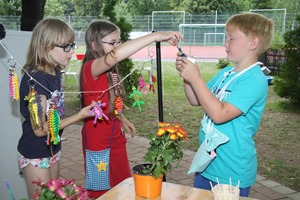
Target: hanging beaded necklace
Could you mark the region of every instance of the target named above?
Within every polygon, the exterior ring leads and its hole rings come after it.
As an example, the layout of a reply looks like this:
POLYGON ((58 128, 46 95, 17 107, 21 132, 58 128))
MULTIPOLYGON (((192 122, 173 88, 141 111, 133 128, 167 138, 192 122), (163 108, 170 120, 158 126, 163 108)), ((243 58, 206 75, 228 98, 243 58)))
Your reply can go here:
POLYGON ((221 89, 221 87, 225 81, 230 75, 236 73, 234 72, 233 71, 234 68, 232 68, 232 69, 226 72, 224 72, 224 75, 218 79, 214 85, 213 85, 212 89, 212 93, 215 95, 217 95, 221 89), (218 87, 217 85, 218 83, 218 87))
POLYGON ((229 71, 224 73, 223 77, 222 77, 216 82, 212 88, 212 92, 217 98, 221 100, 222 99, 226 89, 231 82, 236 78, 240 76, 246 72, 247 71, 253 68, 259 64, 257 62, 253 64, 239 72, 232 78, 228 81, 227 81, 225 85, 221 88, 221 84, 223 84, 225 80, 232 72, 234 68, 233 68, 229 71), (216 86, 219 81, 221 82, 217 88, 216 86))

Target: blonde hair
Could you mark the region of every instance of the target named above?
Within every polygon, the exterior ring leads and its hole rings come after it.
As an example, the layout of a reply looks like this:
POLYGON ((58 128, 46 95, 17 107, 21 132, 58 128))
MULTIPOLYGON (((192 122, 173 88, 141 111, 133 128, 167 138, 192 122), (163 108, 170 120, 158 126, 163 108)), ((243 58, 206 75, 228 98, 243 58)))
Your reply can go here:
POLYGON ((57 45, 65 45, 74 42, 75 38, 75 32, 68 24, 61 20, 52 18, 48 18, 39 22, 34 28, 28 50, 26 62, 24 66, 24 70, 31 72, 39 70, 49 72, 56 70, 60 70, 62 66, 58 66, 54 62, 49 55, 49 51, 53 49, 57 45))
POLYGON ((269 19, 262 15, 255 13, 244 13, 240 14, 234 15, 227 20, 226 25, 226 31, 229 31, 237 28, 247 36, 252 37, 258 37, 260 40, 260 42, 257 53, 258 55, 259 56, 265 52, 269 47, 271 43, 273 37, 274 31, 274 22, 270 19, 269 19))

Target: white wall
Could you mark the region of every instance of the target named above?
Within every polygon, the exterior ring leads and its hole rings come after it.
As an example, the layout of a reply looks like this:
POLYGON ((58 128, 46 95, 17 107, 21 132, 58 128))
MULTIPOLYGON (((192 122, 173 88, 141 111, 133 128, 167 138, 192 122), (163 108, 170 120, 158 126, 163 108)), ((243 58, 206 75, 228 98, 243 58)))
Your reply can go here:
POLYGON ((4 181, 6 179, 13 191, 15 199, 18 200, 23 198, 27 198, 27 192, 24 178, 19 175, 19 169, 17 161, 17 144, 21 134, 21 115, 19 111, 19 101, 11 100, 9 92, 8 80, 9 76, 9 71, 8 60, 11 56, 22 66, 16 65, 16 70, 18 74, 19 84, 21 80, 21 68, 24 64, 31 35, 31 32, 17 31, 11 31, 7 30, 5 38, 1 40, 2 44, 5 46, 6 50, 0 45, 0 149, 1 147, 0 154, 0 200, 7 200, 11 199, 8 191, 5 186, 4 181))

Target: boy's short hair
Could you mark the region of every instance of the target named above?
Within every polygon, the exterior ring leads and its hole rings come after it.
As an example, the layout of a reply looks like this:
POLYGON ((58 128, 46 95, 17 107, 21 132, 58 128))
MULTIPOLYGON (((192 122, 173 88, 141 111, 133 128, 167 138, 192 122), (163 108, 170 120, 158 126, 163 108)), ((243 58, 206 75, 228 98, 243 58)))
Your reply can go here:
POLYGON ((238 14, 234 15, 227 20, 226 25, 226 31, 232 30, 236 28, 237 28, 247 36, 254 37, 252 36, 259 37, 260 41, 260 42, 257 53, 258 55, 259 56, 265 52, 269 47, 271 43, 273 37, 274 31, 274 25, 275 27, 273 20, 269 19, 264 16, 260 14, 254 13, 241 13, 243 14, 238 14))

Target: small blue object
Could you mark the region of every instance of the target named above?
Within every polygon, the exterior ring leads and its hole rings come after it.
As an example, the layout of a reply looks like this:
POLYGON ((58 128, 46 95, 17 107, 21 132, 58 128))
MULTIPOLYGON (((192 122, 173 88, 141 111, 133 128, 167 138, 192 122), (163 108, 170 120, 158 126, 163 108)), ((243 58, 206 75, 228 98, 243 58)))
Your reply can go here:
POLYGON ((10 187, 7 180, 5 178, 4 182, 7 189, 10 195, 12 200, 15 200, 12 189, 10 187))
POLYGON ((274 77, 272 76, 266 76, 268 83, 268 85, 271 85, 272 81, 274 77))
POLYGON ((187 55, 183 52, 181 48, 178 47, 179 52, 181 52, 181 56, 183 57, 187 57, 187 55))

